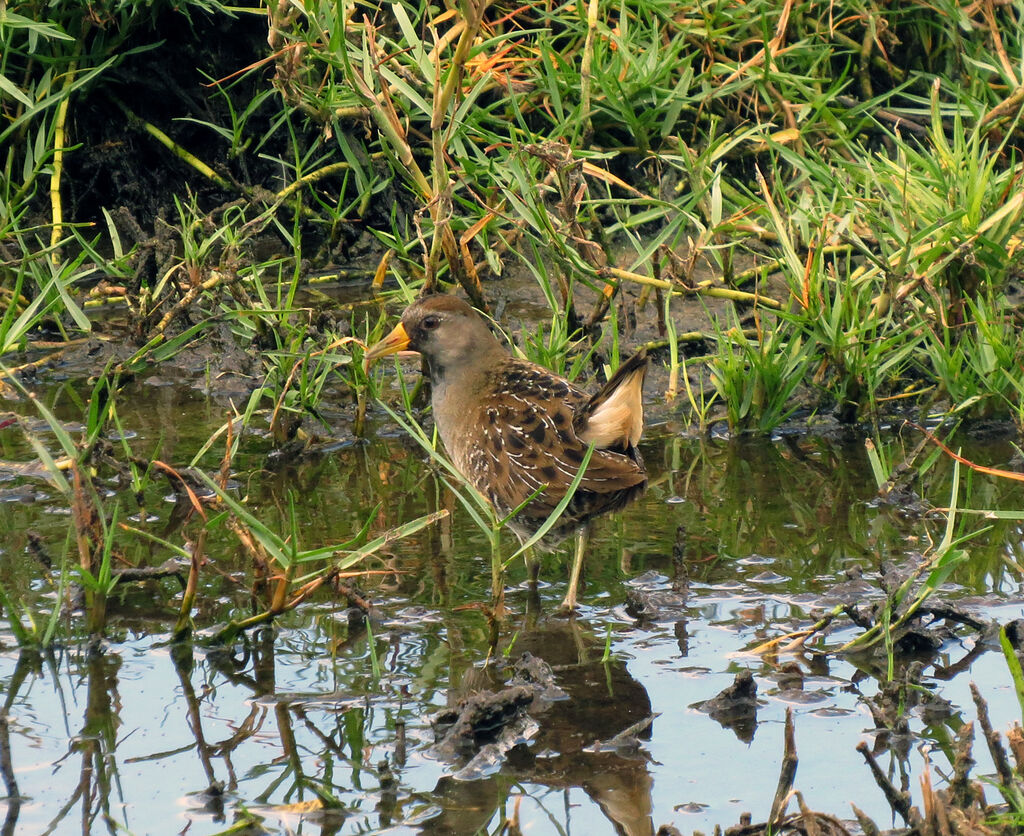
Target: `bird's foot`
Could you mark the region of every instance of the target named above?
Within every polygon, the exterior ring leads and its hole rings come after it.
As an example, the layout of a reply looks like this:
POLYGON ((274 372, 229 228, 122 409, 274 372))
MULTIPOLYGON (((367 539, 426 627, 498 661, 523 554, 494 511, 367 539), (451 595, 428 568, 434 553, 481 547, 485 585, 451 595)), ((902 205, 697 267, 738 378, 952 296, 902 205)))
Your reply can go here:
POLYGON ((575 597, 570 598, 567 596, 560 605, 556 613, 558 616, 567 617, 577 615, 578 607, 575 597))

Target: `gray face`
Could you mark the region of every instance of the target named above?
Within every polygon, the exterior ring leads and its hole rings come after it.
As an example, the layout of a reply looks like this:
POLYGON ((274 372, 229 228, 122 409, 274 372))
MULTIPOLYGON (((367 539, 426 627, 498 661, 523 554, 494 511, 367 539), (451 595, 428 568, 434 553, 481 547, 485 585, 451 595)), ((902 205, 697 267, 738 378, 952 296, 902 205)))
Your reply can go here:
POLYGON ((402 323, 409 338, 409 348, 423 354, 427 361, 432 379, 435 383, 450 375, 471 367, 495 351, 505 353, 482 318, 465 302, 450 296, 425 297, 411 306, 403 314, 402 323))

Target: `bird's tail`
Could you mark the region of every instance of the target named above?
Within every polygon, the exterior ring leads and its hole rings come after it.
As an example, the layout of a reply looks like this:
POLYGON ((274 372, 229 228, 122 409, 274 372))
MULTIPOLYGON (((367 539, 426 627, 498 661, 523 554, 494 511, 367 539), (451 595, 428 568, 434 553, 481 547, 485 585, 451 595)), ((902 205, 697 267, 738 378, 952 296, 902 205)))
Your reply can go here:
POLYGON ((648 365, 647 350, 642 349, 622 364, 605 385, 590 400, 577 417, 577 433, 583 441, 594 444, 599 449, 619 448, 624 451, 634 447, 639 443, 643 428, 643 405, 642 388, 648 365))

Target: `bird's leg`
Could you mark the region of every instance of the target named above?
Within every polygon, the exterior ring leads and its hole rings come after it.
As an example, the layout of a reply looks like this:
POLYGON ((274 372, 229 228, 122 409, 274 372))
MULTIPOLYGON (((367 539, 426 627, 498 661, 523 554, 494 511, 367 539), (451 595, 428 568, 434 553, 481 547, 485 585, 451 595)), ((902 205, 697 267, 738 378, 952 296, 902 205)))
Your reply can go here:
POLYGON ((491 533, 491 565, 492 595, 491 606, 496 619, 503 619, 506 613, 504 605, 504 584, 505 576, 500 545, 500 528, 494 528, 491 533))
POLYGON ((530 547, 523 553, 528 575, 528 584, 526 604, 526 615, 529 623, 535 623, 537 616, 541 609, 540 595, 538 589, 538 584, 540 565, 540 560, 534 548, 530 547))
POLYGON ((540 562, 533 547, 528 547, 524 553, 524 560, 526 565, 528 576, 528 581, 531 588, 535 589, 538 582, 540 566, 540 562))
POLYGON ((524 625, 526 629, 530 630, 535 629, 538 619, 542 611, 542 605, 540 596, 536 584, 528 588, 525 604, 524 614, 525 618, 524 625))
POLYGON ((583 525, 577 532, 574 558, 571 570, 567 593, 559 609, 566 614, 575 611, 577 604, 577 589, 581 574, 583 559, 589 539, 590 529, 590 523, 583 525))

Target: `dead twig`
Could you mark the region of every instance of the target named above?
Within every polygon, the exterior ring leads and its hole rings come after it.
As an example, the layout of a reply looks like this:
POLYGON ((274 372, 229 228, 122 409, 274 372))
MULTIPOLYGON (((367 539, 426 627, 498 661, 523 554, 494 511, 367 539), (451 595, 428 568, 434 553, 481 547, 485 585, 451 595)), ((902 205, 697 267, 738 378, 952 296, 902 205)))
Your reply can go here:
POLYGON ((974 723, 969 721, 960 730, 957 736, 956 751, 953 765, 954 769, 953 777, 950 783, 950 801, 957 807, 966 808, 974 798, 974 792, 970 778, 970 772, 976 762, 973 758, 972 753, 974 738, 974 723))
POLYGON ((793 786, 798 764, 798 759, 796 751, 794 723, 791 708, 787 707, 785 720, 784 743, 784 751, 777 790, 773 800, 768 820, 769 829, 773 832, 777 832, 777 826, 784 815, 793 790, 793 786))
POLYGON ((970 686, 971 694, 976 707, 979 721, 1001 785, 1005 787, 1013 787, 1017 781, 1010 766, 1006 751, 1002 744, 1000 734, 992 729, 989 716, 987 703, 981 695, 975 683, 971 681, 970 686))
POLYGON ((900 816, 906 824, 911 825, 912 809, 909 793, 902 792, 893 785, 874 757, 865 741, 861 741, 855 749, 861 753, 868 765, 877 784, 883 793, 892 810, 900 816))
POLYGON ((825 629, 840 614, 844 612, 844 605, 838 605, 808 629, 788 633, 769 640, 752 649, 752 653, 759 655, 766 655, 770 653, 777 652, 781 643, 791 639, 790 643, 782 648, 783 652, 800 648, 805 644, 808 639, 825 629))

